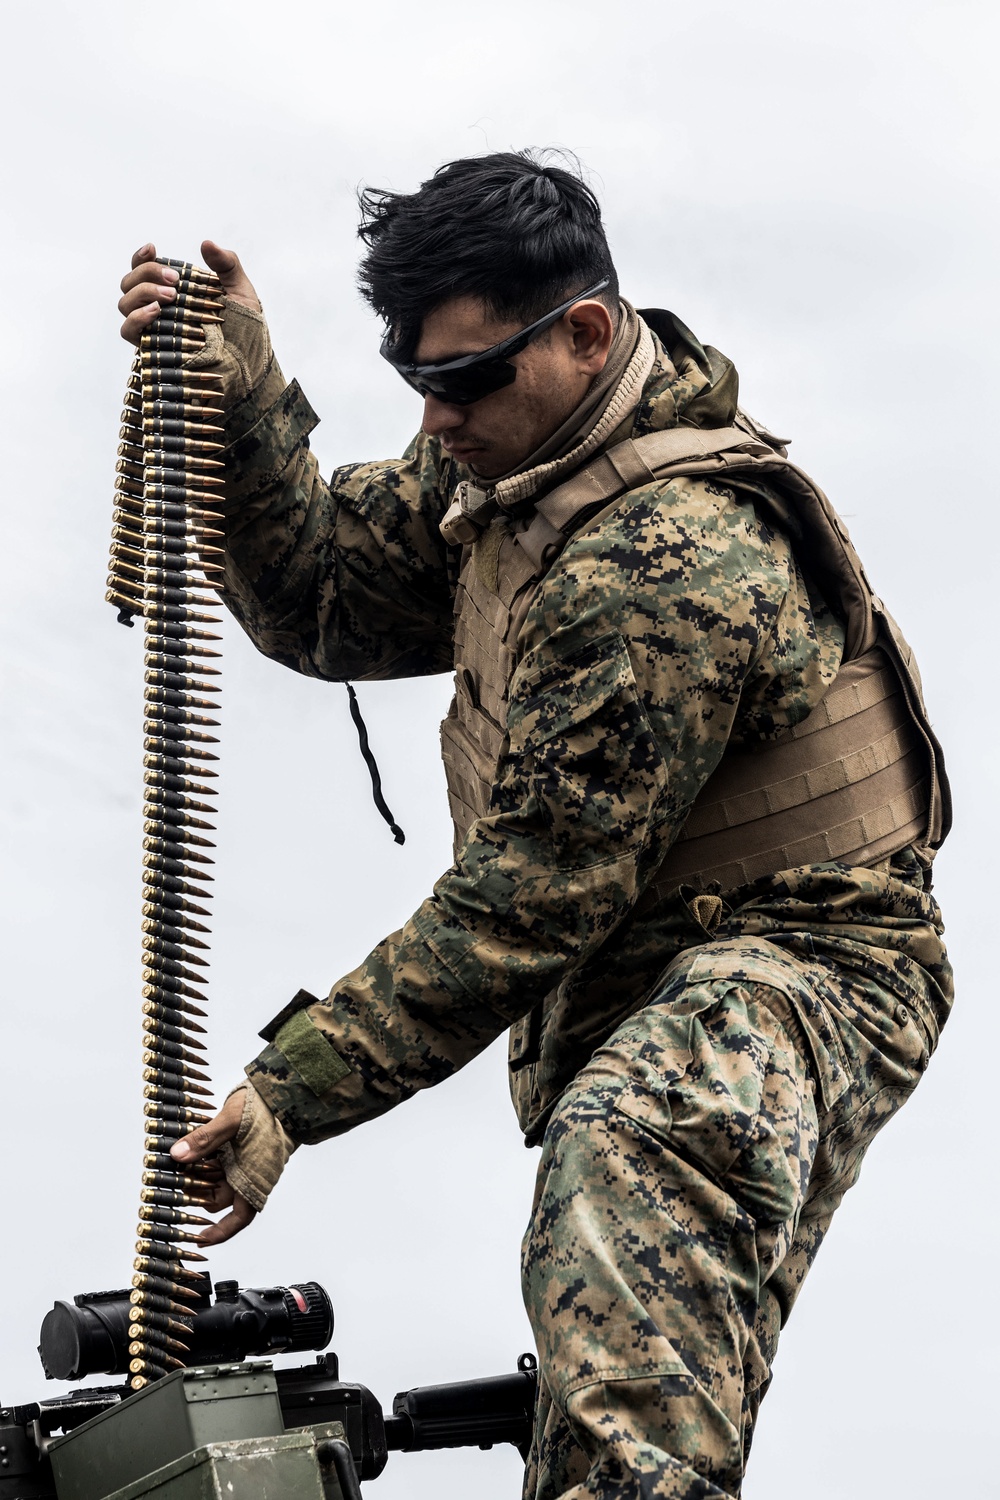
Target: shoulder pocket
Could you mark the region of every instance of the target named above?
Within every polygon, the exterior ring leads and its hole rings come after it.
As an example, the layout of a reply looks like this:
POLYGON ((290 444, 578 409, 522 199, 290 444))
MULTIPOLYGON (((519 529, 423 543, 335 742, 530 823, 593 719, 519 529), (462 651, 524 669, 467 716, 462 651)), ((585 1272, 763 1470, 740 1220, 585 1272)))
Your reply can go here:
POLYGON ((573 869, 614 860, 646 841, 666 782, 665 765, 638 691, 625 641, 613 630, 560 663, 513 683, 508 722, 511 751, 523 755, 526 772, 553 842, 553 865, 560 869, 573 869))
POLYGON ((517 692, 508 715, 508 729, 516 733, 526 749, 566 732, 575 724, 591 716, 599 703, 635 681, 623 638, 616 631, 608 633, 556 666, 546 667, 524 679, 517 692))

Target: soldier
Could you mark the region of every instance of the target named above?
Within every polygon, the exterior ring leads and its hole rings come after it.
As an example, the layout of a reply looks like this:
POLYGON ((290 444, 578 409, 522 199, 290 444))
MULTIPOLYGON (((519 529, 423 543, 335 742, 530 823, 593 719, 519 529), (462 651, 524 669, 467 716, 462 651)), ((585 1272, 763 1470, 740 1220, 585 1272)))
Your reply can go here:
MULTIPOLYGON (((739 411, 734 366, 664 310, 637 311, 621 297, 594 194, 571 172, 523 152, 450 162, 412 194, 363 193, 361 290, 387 327, 381 353, 424 400, 422 430, 400 460, 344 465, 325 483, 308 445, 315 414, 275 361, 257 297, 236 256, 207 241, 202 252, 228 293, 224 323, 193 361, 223 373, 227 406, 227 602, 256 645, 287 666, 324 679, 377 679, 455 671, 456 696, 442 730, 456 857, 412 918, 319 1001, 301 990, 264 1029, 267 1043, 215 1121, 173 1148, 180 1160, 220 1153, 230 1214, 201 1237, 213 1244, 239 1231, 264 1204, 292 1150, 339 1134, 448 1076, 509 1027, 511 1093, 528 1142, 541 1145, 536 1197, 523 1249, 523 1286, 543 1376, 524 1494, 534 1500, 736 1497, 779 1334, 833 1214, 875 1134, 914 1088, 936 1043, 953 994, 930 866, 949 823, 947 784, 908 648, 866 579, 837 515, 776 439, 739 411)), ((174 276, 144 245, 122 285, 123 335, 134 342, 172 297, 174 276)))

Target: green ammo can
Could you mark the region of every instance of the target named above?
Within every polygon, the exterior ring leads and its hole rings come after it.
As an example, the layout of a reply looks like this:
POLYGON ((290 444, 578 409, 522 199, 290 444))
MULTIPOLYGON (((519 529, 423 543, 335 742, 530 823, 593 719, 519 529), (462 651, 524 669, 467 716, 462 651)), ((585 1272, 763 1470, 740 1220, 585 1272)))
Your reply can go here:
POLYGON ((339 1500, 340 1491, 333 1473, 316 1458, 316 1443, 326 1437, 344 1437, 343 1427, 337 1422, 285 1433, 274 1372, 266 1361, 182 1369, 154 1383, 53 1442, 49 1448, 58 1500, 143 1500, 275 1500, 339 1500))

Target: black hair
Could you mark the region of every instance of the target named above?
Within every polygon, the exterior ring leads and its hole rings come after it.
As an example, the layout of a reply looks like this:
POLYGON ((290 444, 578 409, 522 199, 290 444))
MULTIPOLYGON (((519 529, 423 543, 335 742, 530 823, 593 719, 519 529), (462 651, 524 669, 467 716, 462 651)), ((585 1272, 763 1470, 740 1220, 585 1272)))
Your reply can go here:
POLYGON ((618 319, 618 283, 596 197, 578 173, 547 162, 542 155, 528 150, 457 159, 442 166, 412 194, 369 188, 359 191, 361 218, 358 234, 369 248, 359 267, 358 284, 364 298, 386 322, 401 353, 416 345, 424 318, 441 303, 461 295, 475 296, 496 319, 528 324, 570 296, 607 277, 610 285, 599 295, 618 319))

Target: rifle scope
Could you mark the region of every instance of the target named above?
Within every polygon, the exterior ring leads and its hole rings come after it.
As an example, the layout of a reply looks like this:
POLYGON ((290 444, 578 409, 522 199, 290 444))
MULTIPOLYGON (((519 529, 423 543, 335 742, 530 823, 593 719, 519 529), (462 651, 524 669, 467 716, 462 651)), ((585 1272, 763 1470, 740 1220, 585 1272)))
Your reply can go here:
MULTIPOLYGON (((209 1277, 204 1275, 200 1301, 192 1305, 193 1322, 191 1348, 182 1361, 187 1365, 236 1363, 255 1356, 324 1349, 332 1338, 335 1314, 325 1289, 315 1282, 284 1286, 240 1289, 236 1281, 217 1281, 213 1304, 209 1277)), ((130 1291, 121 1290, 75 1295, 73 1302, 57 1301, 41 1323, 39 1353, 47 1378, 73 1381, 95 1373, 124 1374, 129 1370, 128 1331, 131 1320, 130 1291)))

